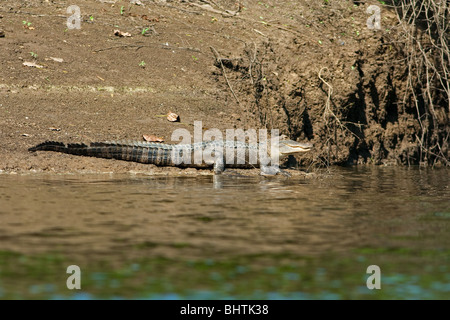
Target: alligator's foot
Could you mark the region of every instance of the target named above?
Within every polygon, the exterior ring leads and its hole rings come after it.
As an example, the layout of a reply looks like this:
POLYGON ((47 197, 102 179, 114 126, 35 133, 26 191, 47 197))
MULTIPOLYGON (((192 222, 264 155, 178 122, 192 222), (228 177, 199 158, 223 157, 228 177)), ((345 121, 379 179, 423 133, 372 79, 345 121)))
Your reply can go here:
POLYGON ((286 177, 290 178, 292 176, 289 172, 282 170, 281 171, 280 169, 279 174, 281 174, 286 177))
POLYGON ((218 175, 223 173, 225 169, 225 161, 223 156, 216 156, 214 163, 214 165, 213 170, 215 175, 218 175))
POLYGON ((262 166, 261 169, 261 175, 266 176, 273 176, 279 174, 281 174, 287 177, 291 177, 291 174, 283 170, 282 170, 277 166, 262 166))
POLYGON ((234 170, 226 169, 222 174, 223 176, 232 177, 243 177, 246 176, 242 174, 238 172, 237 172, 234 170))

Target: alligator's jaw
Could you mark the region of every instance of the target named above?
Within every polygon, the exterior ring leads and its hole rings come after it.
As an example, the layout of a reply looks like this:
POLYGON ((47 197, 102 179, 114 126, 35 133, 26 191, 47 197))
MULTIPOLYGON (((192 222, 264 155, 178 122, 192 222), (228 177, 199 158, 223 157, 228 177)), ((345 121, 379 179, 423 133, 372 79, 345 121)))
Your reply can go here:
POLYGON ((312 150, 313 146, 313 144, 294 141, 292 140, 283 140, 279 142, 279 156, 281 157, 285 157, 289 155, 293 155, 303 153, 312 150))

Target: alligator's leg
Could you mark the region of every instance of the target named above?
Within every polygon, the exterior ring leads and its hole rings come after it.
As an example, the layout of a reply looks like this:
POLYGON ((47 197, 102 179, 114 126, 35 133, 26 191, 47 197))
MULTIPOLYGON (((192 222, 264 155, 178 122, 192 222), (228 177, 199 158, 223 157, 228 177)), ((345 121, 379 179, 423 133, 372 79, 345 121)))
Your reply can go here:
POLYGON ((261 166, 260 171, 261 169, 261 175, 266 176, 271 176, 279 174, 281 174, 287 177, 291 177, 291 174, 285 171, 280 169, 279 166, 261 166))
POLYGON ((216 154, 214 162, 214 174, 221 174, 225 169, 225 163, 223 154, 216 154))
POLYGON ((233 169, 227 168, 222 174, 222 176, 233 177, 244 177, 246 176, 242 174, 233 169))
POLYGON ((281 170, 278 172, 286 177, 288 177, 288 178, 292 176, 289 172, 279 169, 281 170))

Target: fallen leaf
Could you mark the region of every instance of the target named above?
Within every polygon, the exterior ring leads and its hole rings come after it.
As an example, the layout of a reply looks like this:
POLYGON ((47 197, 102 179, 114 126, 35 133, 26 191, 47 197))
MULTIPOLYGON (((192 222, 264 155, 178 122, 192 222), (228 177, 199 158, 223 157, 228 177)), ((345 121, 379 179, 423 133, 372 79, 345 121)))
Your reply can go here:
POLYGON ((153 135, 143 135, 143 139, 148 142, 162 142, 160 143, 164 142, 164 139, 153 135))
POLYGON ((62 58, 60 58, 50 57, 50 59, 56 62, 61 63, 64 61, 62 58))
POLYGON ((179 122, 180 120, 180 119, 179 115, 178 115, 174 113, 170 112, 167 116, 167 120, 173 122, 179 122))
POLYGON ((39 68, 45 68, 41 65, 39 65, 34 62, 23 62, 24 67, 25 66, 39 68))
POLYGON ((131 37, 131 34, 127 32, 123 32, 117 29, 114 30, 114 35, 121 37, 131 37))

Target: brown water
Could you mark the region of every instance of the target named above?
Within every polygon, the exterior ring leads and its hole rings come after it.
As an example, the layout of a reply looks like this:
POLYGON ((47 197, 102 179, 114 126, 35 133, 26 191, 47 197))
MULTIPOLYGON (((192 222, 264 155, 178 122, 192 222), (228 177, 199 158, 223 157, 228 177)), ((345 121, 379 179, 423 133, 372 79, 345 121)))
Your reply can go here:
POLYGON ((448 169, 435 169, 375 167, 369 168, 336 169, 321 178, 306 179, 302 178, 216 177, 182 178, 120 175, 0 175, 0 298, 154 298, 363 298, 450 298, 450 279, 448 266, 450 257, 450 197, 448 169), (83 271, 83 290, 75 292, 65 288, 66 266, 77 264, 83 271), (371 291, 365 286, 366 268, 372 264, 380 265, 383 289, 371 291))

